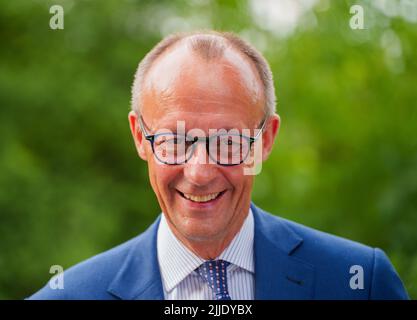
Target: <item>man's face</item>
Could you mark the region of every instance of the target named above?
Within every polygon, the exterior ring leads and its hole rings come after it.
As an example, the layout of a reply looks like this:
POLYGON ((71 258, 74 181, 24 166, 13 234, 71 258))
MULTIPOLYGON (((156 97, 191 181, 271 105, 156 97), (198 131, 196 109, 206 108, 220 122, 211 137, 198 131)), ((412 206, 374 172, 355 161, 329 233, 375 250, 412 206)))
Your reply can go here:
MULTIPOLYGON (((228 48, 224 57, 214 62, 209 62, 189 52, 185 46, 179 46, 166 53, 155 62, 146 77, 146 84, 142 98, 142 116, 150 134, 164 128, 176 133, 177 121, 185 121, 185 131, 196 128, 203 131, 209 137, 209 129, 251 129, 252 134, 263 118, 264 94, 260 80, 253 66, 240 54, 228 48)), ((154 156, 149 142, 144 139, 137 125, 137 115, 132 111, 129 116, 131 127, 139 154, 148 164, 150 182, 168 222, 176 235, 181 239, 192 241, 204 241, 222 239, 236 233, 248 213, 254 176, 244 174, 243 169, 245 164, 227 167, 209 163, 205 143, 197 143, 193 156, 188 162, 180 165, 168 165, 160 163, 154 156), (204 201, 210 197, 216 197, 209 201, 204 201)), ((270 143, 265 152, 269 153, 273 137, 269 137, 270 143)), ((277 130, 276 116, 274 125, 270 130, 277 130)))

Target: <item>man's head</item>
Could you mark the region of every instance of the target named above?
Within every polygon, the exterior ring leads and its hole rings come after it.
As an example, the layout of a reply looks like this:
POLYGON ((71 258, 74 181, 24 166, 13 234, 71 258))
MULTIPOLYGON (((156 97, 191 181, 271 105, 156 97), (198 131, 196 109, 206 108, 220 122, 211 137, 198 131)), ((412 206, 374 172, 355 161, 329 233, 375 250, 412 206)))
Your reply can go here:
POLYGON ((187 163, 173 165, 161 163, 154 156, 151 143, 145 139, 138 123, 140 115, 150 135, 164 128, 175 133, 178 121, 184 121, 186 131, 197 128, 208 137, 210 129, 227 129, 250 130, 252 136, 266 117, 265 126, 260 139, 263 161, 267 158, 270 152, 279 127, 279 117, 275 113, 275 97, 271 73, 267 63, 257 51, 242 40, 228 33, 204 32, 199 33, 175 35, 161 41, 140 63, 132 90, 132 110, 129 114, 130 126, 139 156, 148 163, 150 182, 168 222, 176 236, 186 242, 229 242, 240 228, 248 212, 253 184, 253 176, 244 174, 245 163, 234 166, 224 166, 207 161, 208 157, 205 144, 197 143, 193 154, 187 163))

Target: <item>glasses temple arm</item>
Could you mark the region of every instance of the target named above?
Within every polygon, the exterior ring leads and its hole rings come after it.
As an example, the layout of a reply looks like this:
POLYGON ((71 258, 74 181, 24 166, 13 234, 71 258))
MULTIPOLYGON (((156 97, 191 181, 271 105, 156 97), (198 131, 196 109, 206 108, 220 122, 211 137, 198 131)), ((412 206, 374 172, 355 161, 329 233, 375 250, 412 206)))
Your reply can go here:
POLYGON ((263 131, 266 125, 268 119, 267 115, 262 122, 262 124, 260 128, 259 129, 258 133, 255 135, 257 136, 251 137, 251 141, 253 142, 257 140, 263 131))
POLYGON ((138 119, 140 129, 144 135, 146 139, 148 139, 153 136, 151 134, 150 136, 146 129, 145 126, 143 119, 140 113, 137 119, 138 119))

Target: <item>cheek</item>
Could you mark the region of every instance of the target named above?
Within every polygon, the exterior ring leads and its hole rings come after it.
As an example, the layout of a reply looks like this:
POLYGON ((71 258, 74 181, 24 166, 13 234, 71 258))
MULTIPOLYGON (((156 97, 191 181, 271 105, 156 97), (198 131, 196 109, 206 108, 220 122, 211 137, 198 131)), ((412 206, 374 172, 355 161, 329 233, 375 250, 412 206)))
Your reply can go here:
POLYGON ((226 170, 223 173, 224 176, 232 186, 235 192, 251 186, 252 186, 253 180, 253 176, 249 175, 244 175, 243 170, 243 166, 237 166, 235 167, 230 167, 226 170))
POLYGON ((149 173, 151 184, 154 190, 158 197, 162 196, 162 197, 166 198, 171 195, 172 197, 171 192, 175 191, 171 186, 175 185, 174 183, 177 178, 180 174, 181 170, 173 166, 162 165, 158 164, 153 161, 150 161, 149 166, 149 173))

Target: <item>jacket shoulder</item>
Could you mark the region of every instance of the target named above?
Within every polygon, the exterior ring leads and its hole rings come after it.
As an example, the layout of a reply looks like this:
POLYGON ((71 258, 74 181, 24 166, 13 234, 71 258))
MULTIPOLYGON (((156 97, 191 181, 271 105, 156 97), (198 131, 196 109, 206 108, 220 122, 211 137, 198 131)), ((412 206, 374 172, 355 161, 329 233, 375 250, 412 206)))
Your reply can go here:
POLYGON ((133 247, 139 244, 143 234, 134 238, 109 250, 92 257, 68 269, 63 272, 63 289, 52 289, 49 282, 40 290, 28 298, 31 300, 63 300, 78 299, 82 300, 95 299, 102 299, 104 300, 117 298, 110 294, 107 290, 112 280, 117 274, 130 251, 133 247))
POLYGON ((273 228, 276 226, 276 230, 279 230, 278 226, 288 229, 302 239, 301 243, 293 253, 296 256, 302 257, 312 262, 319 262, 321 258, 330 259, 335 259, 350 262, 357 260, 367 265, 372 263, 373 253, 373 248, 369 246, 344 238, 324 232, 272 214, 268 212, 258 209, 259 214, 263 224, 273 228))
POLYGON ((347 239, 308 227, 303 225, 271 214, 258 208, 262 220, 269 226, 281 225, 298 235, 302 240, 299 246, 290 254, 295 258, 315 267, 315 298, 320 299, 407 299, 408 296, 396 271, 386 254, 380 248, 375 248, 347 239))

